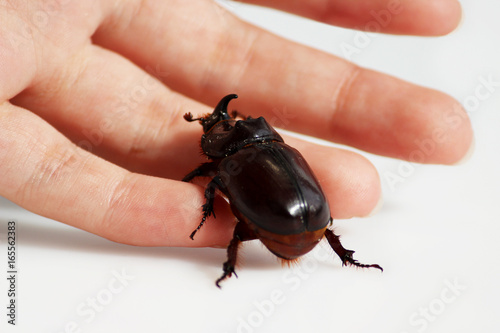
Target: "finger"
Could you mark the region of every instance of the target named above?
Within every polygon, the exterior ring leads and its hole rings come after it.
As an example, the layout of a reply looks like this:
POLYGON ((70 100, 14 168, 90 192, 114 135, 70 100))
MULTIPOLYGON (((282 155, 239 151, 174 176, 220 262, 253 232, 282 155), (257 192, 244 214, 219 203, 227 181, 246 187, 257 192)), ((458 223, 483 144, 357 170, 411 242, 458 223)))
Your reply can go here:
POLYGON ((98 25, 101 19, 101 0, 91 0, 86 2, 70 1, 58 1, 54 2, 38 1, 19 2, 13 1, 2 2, 0 9, 0 40, 2 52, 0 54, 0 101, 8 100, 27 87, 36 82, 39 75, 48 75, 55 67, 64 62, 73 55, 74 50, 79 50, 85 44, 89 44, 91 35, 98 25))
POLYGON ((187 112, 198 114, 209 112, 209 108, 171 91, 152 76, 116 53, 88 44, 76 54, 46 75, 40 74, 37 82, 11 100, 13 104, 32 110, 49 122, 79 146, 131 171, 181 179, 190 167, 199 162, 199 127, 184 121, 182 115, 187 112))
POLYGON ((461 17, 461 7, 459 2, 455 0, 430 0, 422 1, 400 0, 363 0, 359 1, 343 0, 292 1, 284 0, 271 1, 263 0, 241 0, 244 2, 271 7, 307 17, 318 21, 343 27, 363 30, 373 32, 379 32, 397 34, 424 35, 434 36, 447 34, 457 27, 461 17))
POLYGON ((2 23, 0 26, 0 41, 1 45, 0 60, 0 90, 0 102, 5 101, 14 96, 30 84, 35 74, 36 60, 33 56, 35 49, 30 34, 29 27, 25 21, 10 11, 4 9, 0 9, 0 20, 2 23))
MULTIPOLYGON (((201 246, 226 245, 230 239, 234 222, 225 201, 218 199, 215 206, 217 219, 209 221, 203 230, 198 233, 194 242, 187 237, 197 225, 201 215, 200 207, 204 201, 202 188, 189 184, 130 173, 76 147, 41 119, 23 109, 4 103, 0 108, 1 124, 10 124, 1 129, 0 142, 0 171, 4 177, 0 179, 1 195, 34 212, 121 243, 146 246, 201 246)), ((328 151, 328 155, 337 160, 331 164, 329 159, 325 160, 326 149, 319 148, 315 150, 307 150, 306 156, 316 164, 320 159, 333 167, 318 169, 318 177, 327 191, 335 194, 331 197, 333 217, 337 218, 365 212, 371 204, 370 199, 371 195, 379 196, 379 187, 366 185, 376 183, 376 177, 367 171, 370 167, 353 154, 340 151, 328 151)), ((297 140, 290 140, 299 148, 308 146, 297 140)))
POLYGON ((200 206, 204 203, 202 189, 194 185, 131 173, 78 148, 40 118, 26 110, 12 105, 6 102, 0 106, 0 189, 0 195, 36 213, 65 223, 115 241, 128 244, 147 246, 198 246, 225 245, 231 238, 231 226, 235 223, 222 199, 216 211, 218 220, 210 221, 210 232, 199 233, 193 242, 189 237, 201 218, 200 206))
MULTIPOLYGON (((34 111, 83 148, 125 166, 130 170, 160 175, 171 174, 171 170, 177 170, 173 164, 162 163, 172 158, 174 151, 163 149, 166 142, 161 126, 171 121, 170 115, 179 107, 170 101, 171 92, 145 72, 139 69, 122 57, 92 46, 89 41, 100 17, 99 6, 91 6, 91 10, 84 5, 71 2, 45 8, 43 4, 33 3, 25 8, 17 8, 4 18, 6 23, 0 29, 5 32, 0 35, 7 36, 4 51, 0 55, 0 60, 7 66, 0 66, 0 93, 3 100, 11 99, 12 103, 34 111), (148 109, 147 113, 135 111, 141 108, 148 109), (38 17, 46 18, 40 22, 33 19, 38 17), (158 126, 147 126, 153 122, 158 126)), ((178 146, 191 144, 183 141, 182 136, 170 134, 169 138, 175 138, 178 146)), ((0 10, 0 16, 6 15, 6 10, 0 10)), ((174 123, 182 116, 172 118, 174 123)), ((187 159, 176 159, 183 162, 187 159)))
POLYGON ((332 140, 375 153, 425 163, 452 164, 464 157, 472 141, 472 129, 466 113, 455 100, 436 91, 413 85, 379 73, 363 69, 330 55, 282 39, 242 22, 223 11, 211 2, 200 2, 194 7, 181 1, 172 1, 177 11, 170 11, 166 4, 150 8, 146 5, 131 21, 129 15, 118 15, 119 11, 110 11, 108 19, 95 34, 95 41, 132 59, 143 67, 157 65, 169 69, 169 75, 163 80, 170 86, 183 94, 213 105, 225 94, 236 91, 242 97, 234 103, 243 114, 263 115, 280 127, 332 140), (422 152, 422 141, 432 147, 422 152), (151 22, 165 22, 163 26, 152 25, 151 22), (204 18, 202 24, 197 18, 201 12, 204 18), (148 45, 147 49, 136 45, 148 45))
POLYGON ((299 150, 304 156, 313 169, 323 189, 327 195, 333 219, 342 219, 367 216, 374 210, 381 199, 381 185, 379 175, 375 168, 367 159, 356 153, 350 151, 313 144, 309 142, 292 137, 284 136, 286 143, 299 150))

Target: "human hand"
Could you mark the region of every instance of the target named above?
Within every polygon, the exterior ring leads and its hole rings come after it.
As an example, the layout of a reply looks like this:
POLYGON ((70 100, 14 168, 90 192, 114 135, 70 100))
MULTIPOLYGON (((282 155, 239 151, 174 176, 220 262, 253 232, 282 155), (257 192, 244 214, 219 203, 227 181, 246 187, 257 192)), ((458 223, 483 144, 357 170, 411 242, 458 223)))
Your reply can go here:
MULTIPOLYGON (((211 1, 139 1, 117 2, 107 0, 32 2, 7 2, 0 10, 0 175, 0 195, 34 212, 121 243, 146 246, 203 246, 226 245, 231 238, 234 219, 223 199, 217 198, 215 205, 217 220, 210 219, 193 241, 188 237, 200 221, 204 188, 178 181, 202 161, 198 146, 202 128, 185 122, 182 116, 186 111, 198 115, 209 112, 220 98, 229 93, 238 93, 241 98, 233 103, 242 114, 262 115, 275 125, 386 156, 410 159, 423 140, 433 140, 434 148, 424 154, 421 162, 451 164, 460 160, 468 151, 472 138, 472 130, 466 114, 456 101, 440 92, 416 86, 370 70, 362 69, 341 59, 282 39, 237 19, 211 1)), ((286 142, 300 150, 314 169, 329 199, 334 219, 368 215, 380 199, 380 181, 374 167, 364 158, 352 152, 285 137, 286 142)), ((404 2, 405 7, 382 31, 401 34, 434 35, 447 33, 457 25, 460 17, 460 5, 454 0, 404 2)), ((326 22, 348 27, 361 26, 371 18, 367 13, 387 8, 388 0, 291 2, 283 0, 272 2, 273 6, 326 22)), ((268 1, 255 0, 250 2, 264 4, 268 1)))

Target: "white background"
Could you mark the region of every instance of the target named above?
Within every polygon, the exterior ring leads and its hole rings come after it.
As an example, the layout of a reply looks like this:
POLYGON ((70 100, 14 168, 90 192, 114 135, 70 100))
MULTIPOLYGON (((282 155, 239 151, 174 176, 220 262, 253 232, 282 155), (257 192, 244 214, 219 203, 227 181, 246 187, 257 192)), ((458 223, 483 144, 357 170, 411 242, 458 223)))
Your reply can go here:
POLYGON ((342 235, 345 246, 356 250, 356 258, 362 262, 382 264, 384 272, 341 267, 339 259, 325 246, 318 247, 293 268, 284 267, 256 241, 244 245, 241 257, 243 264, 238 270, 239 278, 226 280, 221 291, 213 285, 227 256, 224 249, 142 248, 121 245, 30 213, 0 198, 1 257, 0 290, 0 331, 17 332, 62 332, 74 325, 83 332, 343 332, 413 333, 418 332, 500 332, 500 258, 500 112, 500 19, 500 3, 496 0, 462 0, 464 20, 456 31, 446 37, 426 38, 400 36, 364 35, 364 39, 354 31, 337 28, 266 9, 223 1, 225 5, 244 19, 255 23, 285 37, 340 56, 342 42, 356 46, 360 52, 352 56, 353 62, 423 85, 447 92, 466 105, 475 131, 476 147, 473 157, 465 164, 453 167, 416 165, 365 154, 378 168, 382 181, 385 204, 378 214, 370 218, 335 221, 336 231, 342 235), (18 227, 18 326, 13 328, 6 324, 6 222, 15 219, 18 227), (480 78, 498 82, 489 96, 478 98, 476 91, 486 92, 480 78), (400 176, 400 182, 390 185, 388 176, 400 176), (91 310, 92 298, 100 311, 91 310))

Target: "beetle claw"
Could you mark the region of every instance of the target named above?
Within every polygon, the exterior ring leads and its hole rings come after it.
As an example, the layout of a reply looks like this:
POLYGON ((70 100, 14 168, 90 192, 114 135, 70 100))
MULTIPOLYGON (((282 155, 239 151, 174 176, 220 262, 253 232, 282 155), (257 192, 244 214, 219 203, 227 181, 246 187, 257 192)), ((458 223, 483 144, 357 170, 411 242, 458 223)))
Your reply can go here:
POLYGON ((194 236, 199 229, 203 226, 206 220, 207 217, 204 213, 204 215, 201 222, 200 223, 196 229, 191 233, 189 237, 193 240, 194 240, 194 236))
POLYGON ((223 264, 223 274, 220 278, 216 280, 216 286, 221 289, 220 282, 227 278, 231 277, 234 273, 234 275, 237 279, 238 277, 235 271, 234 272, 234 268, 229 261, 228 261, 223 264))
POLYGON ((380 269, 383 273, 383 268, 377 264, 363 264, 358 262, 357 260, 353 259, 352 255, 355 251, 350 250, 346 250, 346 254, 342 259, 342 264, 343 266, 348 265, 350 265, 363 268, 375 268, 380 269))
POLYGON ((191 233, 189 237, 190 237, 190 239, 194 240, 194 236, 198 230, 200 228, 195 229, 192 233, 191 233))
POLYGON ((220 282, 226 278, 226 276, 222 276, 221 278, 217 279, 215 283, 218 288, 221 289, 220 282))
POLYGON ((362 264, 353 258, 354 251, 345 249, 342 245, 340 241, 339 236, 335 235, 330 229, 326 229, 325 236, 327 240, 332 248, 341 259, 343 266, 348 265, 364 268, 375 268, 379 269, 383 271, 382 267, 377 264, 362 264))

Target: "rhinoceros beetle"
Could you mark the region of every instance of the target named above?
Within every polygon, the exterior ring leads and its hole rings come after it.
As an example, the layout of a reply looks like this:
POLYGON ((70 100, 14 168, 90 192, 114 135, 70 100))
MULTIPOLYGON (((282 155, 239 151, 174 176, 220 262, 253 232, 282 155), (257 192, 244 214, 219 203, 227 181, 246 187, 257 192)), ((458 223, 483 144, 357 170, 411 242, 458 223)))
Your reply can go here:
POLYGON ((199 121, 203 128, 204 133, 201 138, 201 148, 210 161, 202 164, 184 177, 183 181, 188 182, 199 176, 212 178, 205 190, 206 203, 202 206, 203 216, 197 228, 190 235, 191 240, 209 216, 214 215, 213 207, 216 188, 228 198, 231 209, 237 220, 232 239, 227 249, 227 260, 223 265, 223 274, 216 282, 216 286, 220 288, 220 282, 234 273, 238 249, 241 242, 258 239, 275 255, 285 261, 293 260, 309 252, 325 237, 332 248, 342 261, 343 265, 347 264, 362 267, 382 268, 378 264, 364 265, 353 259, 353 251, 345 249, 336 234, 326 227, 333 222, 326 197, 311 169, 301 154, 295 149, 284 143, 283 139, 263 117, 254 118, 241 116, 236 110, 230 115, 227 110, 228 102, 238 97, 235 93, 223 97, 212 113, 200 118, 193 118, 191 113, 184 114, 184 119, 190 122, 199 121))

